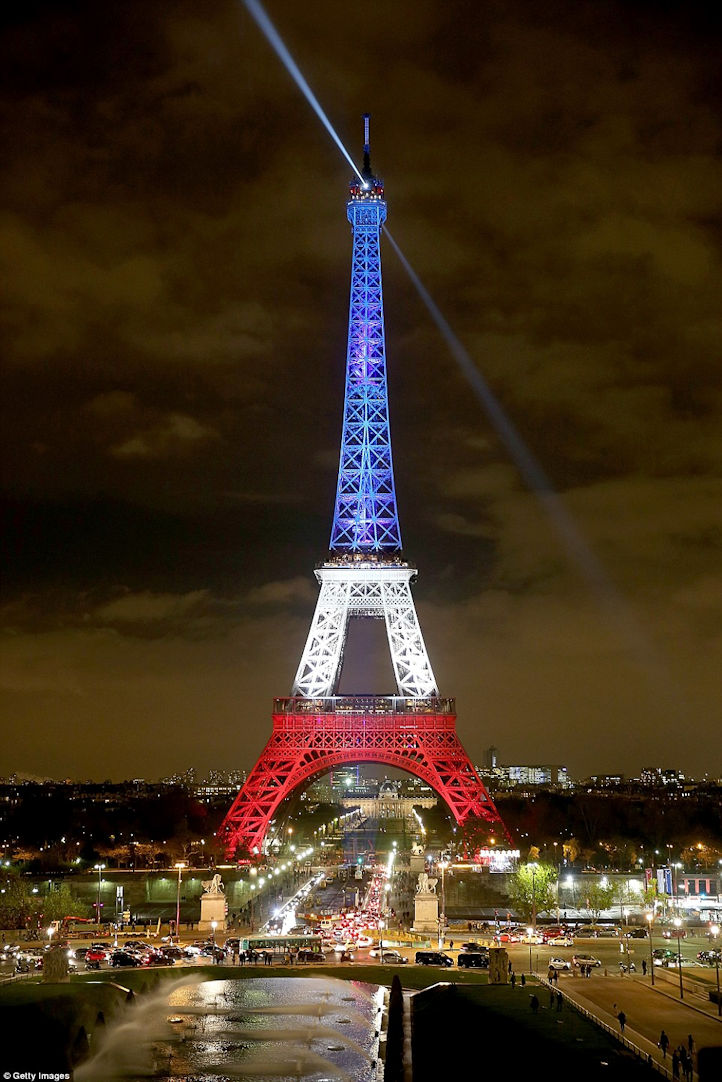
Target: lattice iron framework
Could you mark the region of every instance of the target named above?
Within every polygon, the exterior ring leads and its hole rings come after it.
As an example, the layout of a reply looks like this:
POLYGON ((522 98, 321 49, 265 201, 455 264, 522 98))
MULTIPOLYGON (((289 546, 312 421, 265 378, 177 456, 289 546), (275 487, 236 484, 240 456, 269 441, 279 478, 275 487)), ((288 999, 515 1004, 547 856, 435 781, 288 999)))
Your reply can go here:
POLYGON ((459 825, 477 824, 509 835, 456 734, 454 699, 440 699, 409 588, 418 572, 402 557, 390 439, 379 233, 386 218, 383 184, 371 171, 368 120, 365 116, 363 181, 352 180, 346 214, 354 230, 343 431, 329 558, 315 570, 321 590, 290 698, 275 700, 272 735, 220 828, 229 857, 259 855, 270 824, 284 800, 296 789, 337 765, 353 763, 380 763, 400 768, 424 780, 445 800, 459 825), (337 696, 350 618, 355 617, 384 619, 398 696, 337 696))

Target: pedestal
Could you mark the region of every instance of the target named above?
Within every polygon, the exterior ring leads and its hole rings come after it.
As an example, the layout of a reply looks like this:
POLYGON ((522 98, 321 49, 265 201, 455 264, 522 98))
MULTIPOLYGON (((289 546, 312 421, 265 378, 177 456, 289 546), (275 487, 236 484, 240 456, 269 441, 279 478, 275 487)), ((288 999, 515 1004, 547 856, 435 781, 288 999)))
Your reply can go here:
POLYGON ((410 857, 409 869, 412 874, 416 874, 425 871, 425 857, 423 853, 419 854, 412 854, 410 857))
POLYGON ((489 961, 488 984, 507 984, 509 980, 509 973, 508 969, 509 959, 506 949, 498 947, 497 948, 491 947, 489 953, 489 961))
POLYGON ((201 931, 212 931, 212 922, 216 923, 216 931, 226 931, 226 901, 224 893, 217 895, 202 895, 201 900, 201 915, 199 925, 201 931))
POLYGON ((415 897, 414 919, 413 930, 424 933, 438 934, 438 924, 439 902, 438 896, 434 893, 417 893, 415 897))

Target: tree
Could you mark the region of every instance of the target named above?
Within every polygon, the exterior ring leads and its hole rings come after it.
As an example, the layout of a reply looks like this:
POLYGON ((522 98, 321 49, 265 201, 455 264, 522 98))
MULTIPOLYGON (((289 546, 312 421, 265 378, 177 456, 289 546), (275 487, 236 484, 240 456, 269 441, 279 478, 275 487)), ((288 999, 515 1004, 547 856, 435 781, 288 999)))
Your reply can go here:
POLYGON ((602 885, 602 882, 587 884, 584 889, 584 910, 588 913, 593 924, 597 923, 602 911, 610 908, 616 899, 617 891, 613 884, 602 885))
POLYGON ((530 862, 519 866, 518 870, 511 876, 508 885, 508 892, 510 903, 517 913, 526 921, 532 920, 535 914, 551 912, 557 906, 557 893, 556 889, 557 871, 552 865, 536 862, 530 862))

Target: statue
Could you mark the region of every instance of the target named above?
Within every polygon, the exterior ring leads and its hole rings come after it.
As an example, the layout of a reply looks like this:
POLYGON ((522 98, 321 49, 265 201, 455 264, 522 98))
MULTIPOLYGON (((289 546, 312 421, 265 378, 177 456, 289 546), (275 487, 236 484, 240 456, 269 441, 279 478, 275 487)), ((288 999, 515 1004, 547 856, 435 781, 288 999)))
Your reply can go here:
POLYGON ((207 895, 219 896, 225 894, 225 889, 223 884, 221 875, 217 872, 210 881, 202 881, 202 886, 204 894, 207 895))
POLYGON ((437 879, 429 877, 428 873, 423 872, 418 875, 418 879, 416 893, 421 894, 435 894, 437 879))

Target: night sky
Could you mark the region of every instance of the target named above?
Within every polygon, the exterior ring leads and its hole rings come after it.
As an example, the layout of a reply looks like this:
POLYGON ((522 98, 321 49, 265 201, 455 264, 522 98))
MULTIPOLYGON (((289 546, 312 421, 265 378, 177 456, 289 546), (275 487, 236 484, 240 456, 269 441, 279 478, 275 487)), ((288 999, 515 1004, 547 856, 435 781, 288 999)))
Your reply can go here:
MULTIPOLYGON (((360 164, 363 111, 372 112, 372 165, 385 180, 389 228, 551 481, 608 577, 606 606, 561 546, 540 502, 528 489, 388 245, 383 246, 387 349, 397 492, 406 554, 420 569, 415 600, 441 693, 457 696, 458 732, 474 760, 495 743, 502 762, 563 762, 575 776, 655 765, 722 774, 722 658, 721 105, 719 26, 699 3, 524 2, 268 0, 267 10, 347 146, 360 164)), ((4 527, 1 688, 8 735, 0 745, 0 774, 85 778, 157 777, 182 769, 251 767, 269 734, 272 698, 289 694, 318 593, 312 567, 327 553, 340 441, 351 245, 345 207, 350 170, 241 4, 216 0, 28 3, 4 6, 0 257, 2 278, 4 527)), ((344 678, 346 690, 392 692, 391 683, 358 641, 344 678)))

